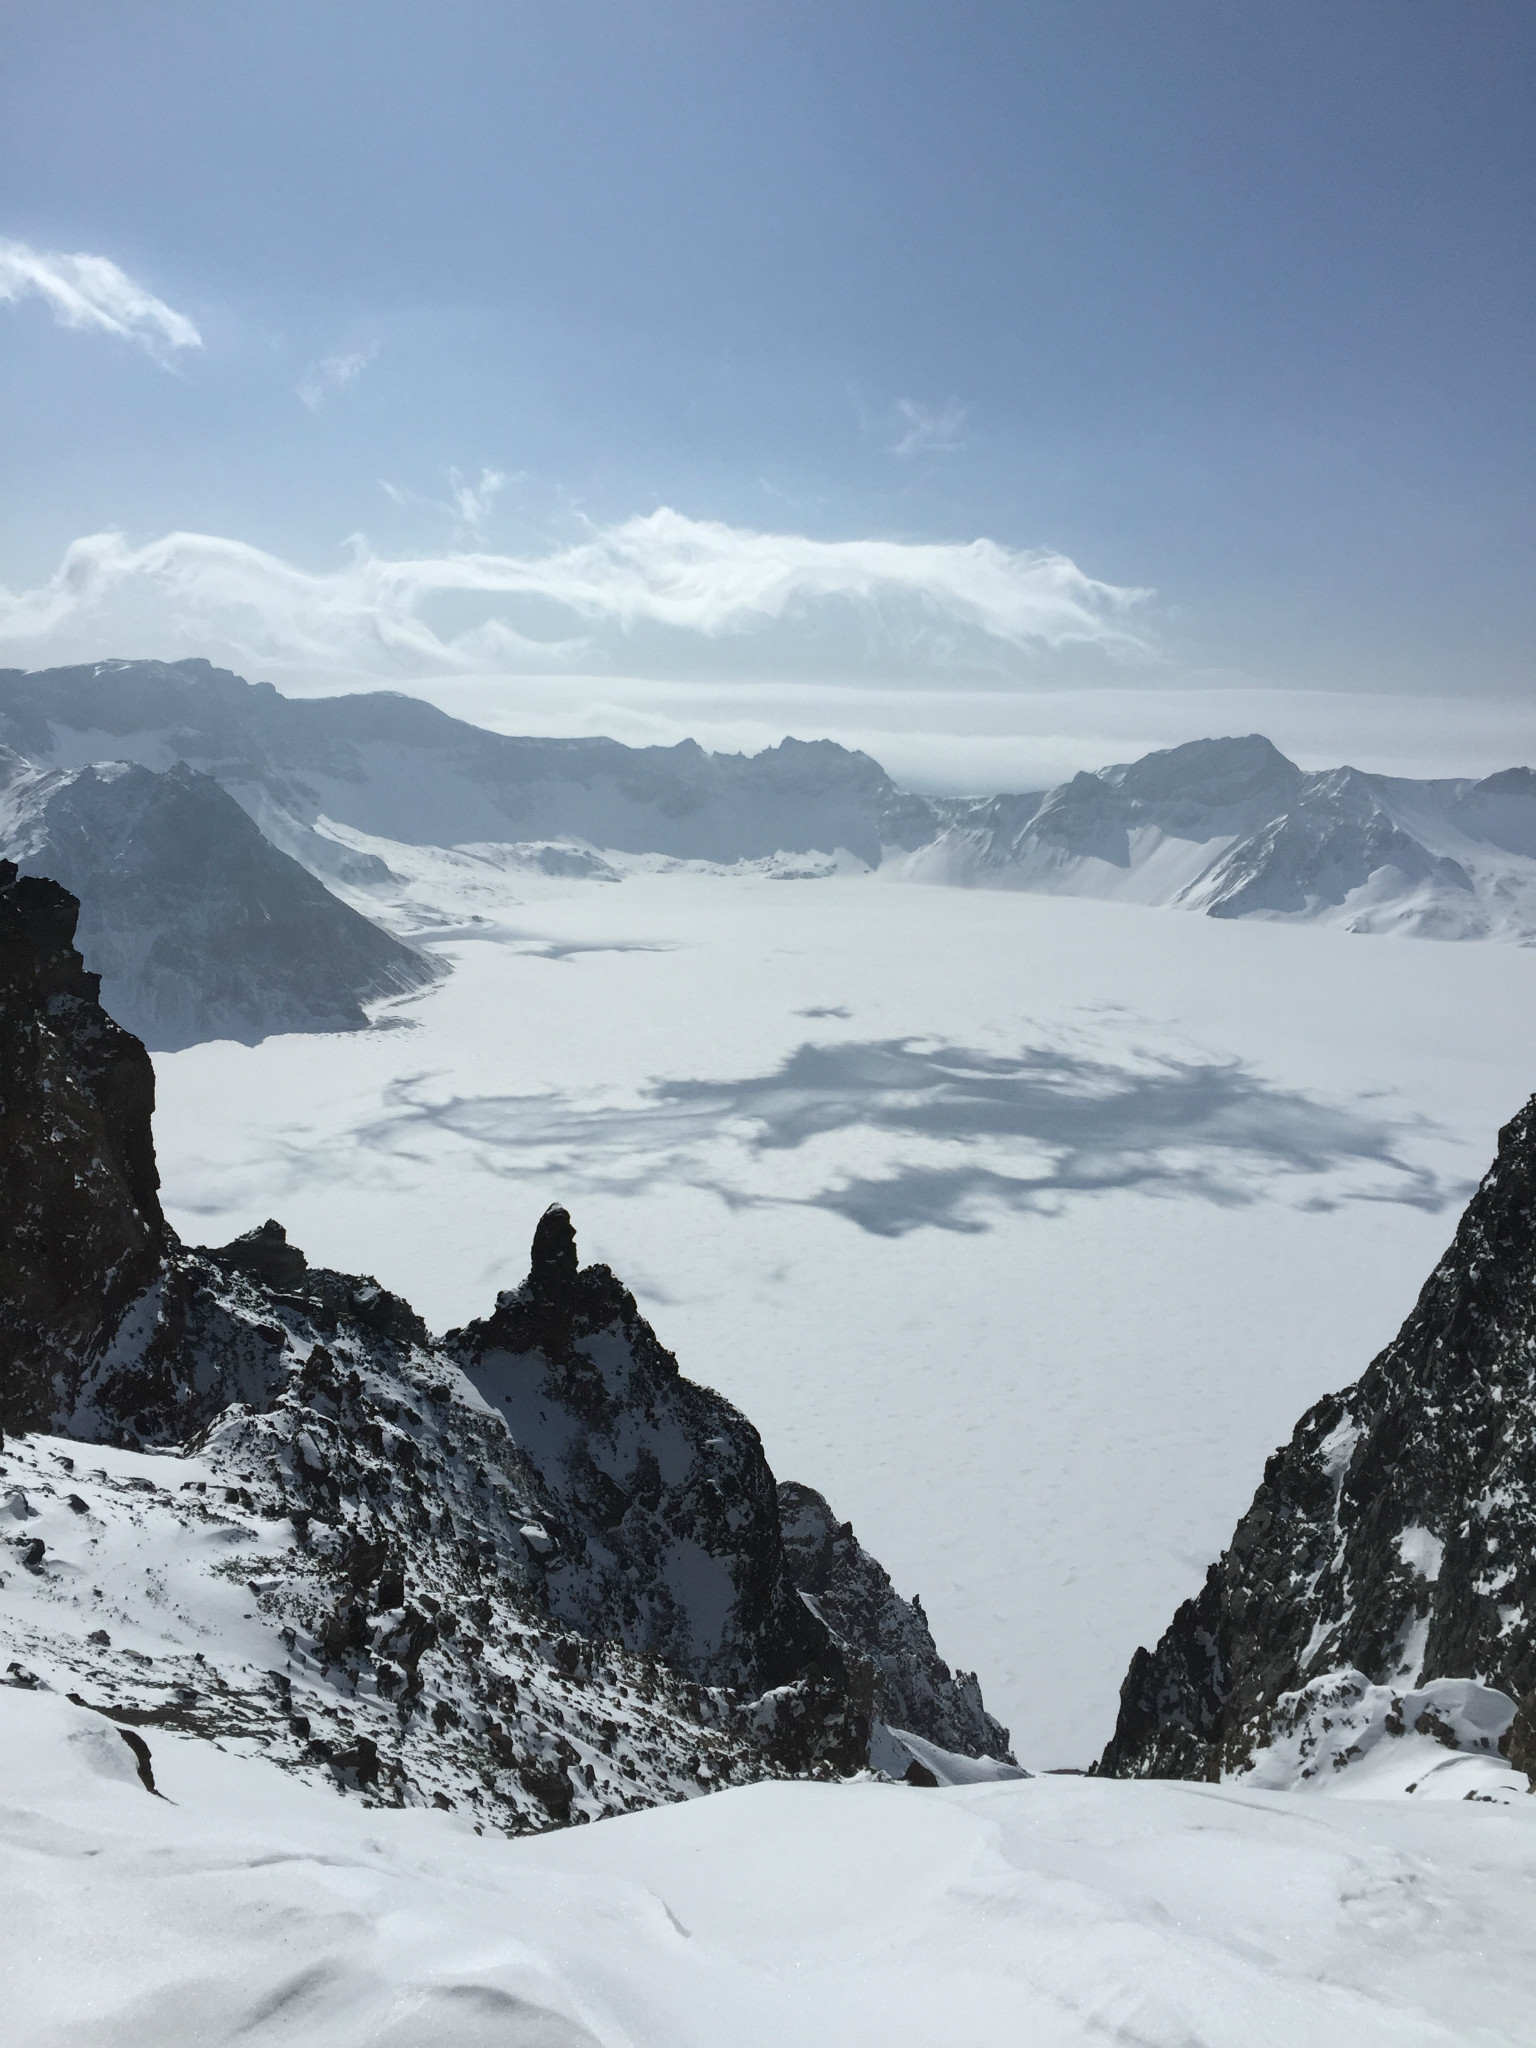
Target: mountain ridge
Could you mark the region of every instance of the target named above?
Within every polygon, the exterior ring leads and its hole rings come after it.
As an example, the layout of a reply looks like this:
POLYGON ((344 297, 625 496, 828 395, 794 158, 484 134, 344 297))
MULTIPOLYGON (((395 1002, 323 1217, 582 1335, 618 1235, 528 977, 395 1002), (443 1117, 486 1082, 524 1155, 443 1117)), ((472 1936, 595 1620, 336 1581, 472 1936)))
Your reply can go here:
POLYGON ((170 663, 117 660, 43 672, 0 671, 0 738, 28 758, 67 768, 121 754, 160 770, 183 758, 227 788, 267 837, 328 885, 353 892, 388 886, 388 858, 345 844, 348 835, 407 846, 577 842, 580 848, 725 865, 841 849, 891 879, 1110 898, 1213 915, 1331 923, 1355 932, 1536 942, 1536 777, 1528 767, 1417 782, 1348 768, 1305 772, 1261 736, 1197 740, 1074 777, 1050 790, 968 798, 927 797, 900 790, 872 758, 825 740, 788 739, 756 755, 708 754, 694 742, 635 749, 608 738, 518 738, 481 729, 398 692, 293 700, 199 660, 170 663))

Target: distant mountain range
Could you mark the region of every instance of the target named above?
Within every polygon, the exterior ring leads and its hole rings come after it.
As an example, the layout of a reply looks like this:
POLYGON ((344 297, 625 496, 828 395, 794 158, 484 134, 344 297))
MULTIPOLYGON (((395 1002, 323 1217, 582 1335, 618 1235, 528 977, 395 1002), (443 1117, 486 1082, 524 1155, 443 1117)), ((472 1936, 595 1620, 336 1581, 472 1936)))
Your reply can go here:
POLYGON ((0 855, 60 876, 83 898, 81 940, 118 1012, 157 1048, 223 1035, 252 1040, 272 1031, 356 1028, 367 1000, 422 984, 435 970, 354 907, 393 882, 387 844, 520 846, 544 873, 616 875, 626 854, 723 865, 842 850, 889 879, 1103 898, 1241 917, 1332 923, 1360 932, 1536 942, 1536 773, 1514 766, 1486 779, 1407 780, 1342 769, 1306 774, 1261 736, 1200 740, 1034 792, 950 800, 902 792, 872 758, 828 741, 787 740, 754 756, 709 754, 694 743, 635 749, 606 738, 536 739, 490 733, 398 693, 295 700, 200 661, 110 661, 33 673, 0 670, 0 855), (351 909, 313 883, 353 896, 351 909))
POLYGON ((1075 778, 1050 791, 934 806, 944 821, 929 841, 900 864, 912 879, 1184 907, 1227 918, 1246 916, 1341 923, 1353 930, 1448 938, 1536 937, 1536 773, 1518 766, 1487 777, 1414 780, 1366 774, 1348 767, 1307 775, 1261 736, 1198 741, 1075 778))

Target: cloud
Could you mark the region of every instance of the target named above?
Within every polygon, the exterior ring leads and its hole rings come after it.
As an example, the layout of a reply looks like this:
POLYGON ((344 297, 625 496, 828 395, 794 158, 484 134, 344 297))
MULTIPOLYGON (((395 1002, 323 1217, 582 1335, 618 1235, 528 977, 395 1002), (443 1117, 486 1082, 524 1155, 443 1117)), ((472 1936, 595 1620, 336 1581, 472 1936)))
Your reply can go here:
POLYGON ((298 397, 310 410, 319 413, 328 397, 343 390, 358 379, 380 353, 375 343, 364 350, 328 356, 310 364, 303 373, 296 388, 298 397))
POLYGON ((904 398, 897 401, 895 410, 905 425, 897 440, 891 444, 890 452, 900 457, 939 452, 952 452, 964 445, 964 431, 969 409, 953 398, 941 406, 933 407, 914 400, 904 398))
POLYGON ((509 480, 505 473, 483 467, 477 485, 467 484, 457 469, 450 470, 449 478, 454 508, 463 525, 472 532, 478 532, 492 509, 497 497, 509 480))
MULTIPOLYGON (((697 520, 666 508, 591 531, 574 545, 524 556, 469 550, 389 560, 356 542, 351 561, 329 572, 309 572, 244 542, 179 532, 137 547, 111 532, 75 541, 52 579, 28 592, 0 591, 0 646, 41 659, 85 658, 110 642, 220 651, 252 665, 422 675, 502 671, 605 658, 623 638, 647 627, 712 643, 778 628, 802 636, 817 609, 837 603, 909 642, 928 629, 939 655, 962 632, 1013 651, 1088 645, 1113 654, 1146 655, 1150 644, 1127 620, 1149 593, 1098 582, 1056 551, 1011 549, 986 538, 964 543, 816 539, 697 520), (569 635, 533 638, 525 629, 529 609, 545 622, 550 608, 569 617, 569 635)), ((488 502, 485 476, 471 494, 488 502)))
POLYGON ((45 300, 60 326, 95 329, 138 344, 165 366, 175 351, 202 347, 202 338, 192 321, 153 295, 108 258, 81 253, 40 252, 19 241, 0 238, 0 302, 13 303, 32 296, 45 300))

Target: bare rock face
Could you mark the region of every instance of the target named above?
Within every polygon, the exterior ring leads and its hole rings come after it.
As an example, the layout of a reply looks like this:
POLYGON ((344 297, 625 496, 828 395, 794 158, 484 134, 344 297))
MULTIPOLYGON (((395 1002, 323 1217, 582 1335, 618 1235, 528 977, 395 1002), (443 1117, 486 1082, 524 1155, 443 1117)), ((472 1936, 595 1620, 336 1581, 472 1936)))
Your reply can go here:
POLYGON ((1012 1762, 1008 1733, 985 1710, 975 1673, 952 1672, 939 1655, 919 1599, 900 1599, 882 1565, 859 1544, 850 1523, 838 1521, 822 1495, 799 1482, 786 1481, 778 1486, 780 1521, 791 1577, 809 1608, 853 1656, 867 1657, 874 1670, 873 1708, 879 1720, 958 1754, 1012 1762))
POLYGON ((513 1831, 596 1817, 755 1778, 846 1774, 868 1764, 876 1700, 937 1741, 983 1752, 1006 1740, 984 1714, 974 1680, 951 1680, 916 1609, 896 1600, 878 1564, 838 1537, 821 1595, 807 1595, 800 1492, 787 1546, 777 1485, 753 1426, 721 1396, 684 1378, 620 1281, 603 1265, 581 1267, 569 1215, 552 1207, 537 1224, 527 1279, 484 1319, 435 1342, 412 1308, 372 1279, 313 1266, 273 1219, 216 1249, 182 1247, 159 1211, 150 1127, 154 1077, 142 1045, 107 1019, 71 942, 77 905, 57 884, 0 867, 0 1138, 9 1228, 0 1251, 0 1414, 11 1433, 53 1431, 9 1448, 40 1502, 71 1486, 46 1537, 23 1515, 20 1576, 49 1584, 15 1665, 127 1724, 256 1738, 277 1762, 372 1798, 467 1806, 513 1831), (75 1616, 118 1540, 136 1558, 147 1517, 186 1572, 176 1598, 187 1641, 148 1659, 75 1616), (201 1599, 215 1615, 232 1575, 273 1640, 264 1670, 197 1617, 201 1599), (76 1444, 106 1444, 149 1460, 158 1477, 75 1471, 76 1444), (93 1529, 92 1571, 58 1569, 51 1544, 93 1529))
POLYGON ((0 1237, 0 1425, 10 1430, 43 1426, 86 1369, 106 1352, 129 1305, 156 1277, 170 1240, 160 1209, 151 1135, 155 1075, 143 1045, 108 1018, 98 999, 99 977, 86 971, 73 942, 79 904, 53 880, 19 878, 14 863, 0 860, 0 1199, 6 1223, 0 1237))
POLYGON ((1535 1765, 1536 1688, 1536 1102, 1535 1097, 1501 1133, 1497 1157, 1400 1333, 1355 1385, 1316 1404, 1268 1463, 1257 1495, 1199 1594, 1180 1608, 1152 1653, 1139 1648, 1123 1685, 1118 1726, 1098 1769, 1117 1776, 1215 1778, 1244 1769, 1298 1711, 1298 1697, 1332 1674, 1347 1674, 1351 1688, 1384 1687, 1403 1695, 1438 1680, 1468 1680, 1505 1695, 1514 1724, 1503 1739, 1505 1756, 1535 1765))
POLYGON ((755 1428, 721 1396, 684 1378, 622 1284, 602 1265, 580 1268, 569 1214, 553 1206, 538 1223, 525 1284, 500 1296, 493 1316, 447 1335, 443 1346, 506 1425, 560 1505, 547 1575, 551 1609, 569 1625, 609 1635, 700 1680, 757 1695, 800 1686, 806 1699, 779 1703, 785 1711, 806 1707, 846 1764, 868 1750, 869 1679, 859 1655, 851 1658, 798 1596, 781 1541, 777 1488, 755 1428))

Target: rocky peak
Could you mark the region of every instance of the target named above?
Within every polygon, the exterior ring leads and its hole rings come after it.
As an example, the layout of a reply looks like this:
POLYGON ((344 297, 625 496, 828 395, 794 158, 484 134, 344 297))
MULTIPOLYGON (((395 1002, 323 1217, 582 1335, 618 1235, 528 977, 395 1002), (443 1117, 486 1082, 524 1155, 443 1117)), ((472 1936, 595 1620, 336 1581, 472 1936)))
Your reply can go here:
POLYGON ((1300 1695, 1327 1682, 1361 1697, 1373 1686, 1404 1697, 1437 1681, 1467 1681, 1502 1693, 1517 1730, 1536 1725, 1536 1307, 1536 1102, 1535 1098, 1502 1130, 1496 1158, 1402 1329, 1355 1385, 1316 1404, 1267 1464, 1257 1495, 1199 1594, 1180 1608, 1153 1652, 1138 1649, 1123 1687, 1119 1722, 1099 1768, 1114 1775, 1214 1777, 1248 1769, 1281 1728, 1293 1733, 1300 1695))
POLYGON ((557 1204, 551 1204, 540 1218, 532 1240, 528 1286, 532 1291, 552 1304, 564 1304, 572 1301, 576 1292, 579 1269, 575 1230, 568 1212, 557 1204))

